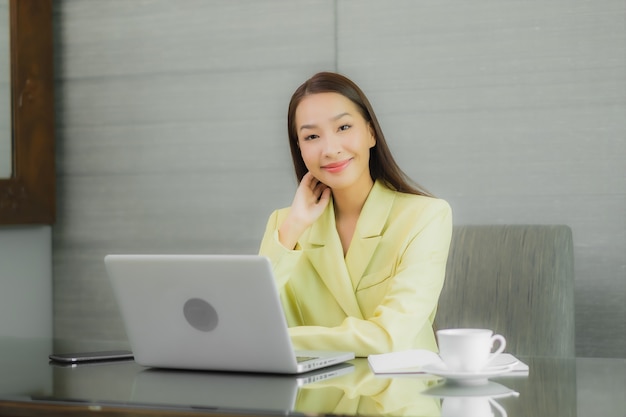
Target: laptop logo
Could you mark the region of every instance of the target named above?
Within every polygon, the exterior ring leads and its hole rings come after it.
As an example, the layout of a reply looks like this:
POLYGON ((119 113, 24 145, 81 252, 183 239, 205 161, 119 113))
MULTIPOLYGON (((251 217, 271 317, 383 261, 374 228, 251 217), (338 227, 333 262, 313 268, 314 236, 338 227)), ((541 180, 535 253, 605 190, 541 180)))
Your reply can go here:
POLYGON ((207 301, 197 298, 191 298, 184 304, 183 311, 185 318, 190 325, 196 329, 205 332, 213 331, 218 325, 218 316, 216 311, 207 301))

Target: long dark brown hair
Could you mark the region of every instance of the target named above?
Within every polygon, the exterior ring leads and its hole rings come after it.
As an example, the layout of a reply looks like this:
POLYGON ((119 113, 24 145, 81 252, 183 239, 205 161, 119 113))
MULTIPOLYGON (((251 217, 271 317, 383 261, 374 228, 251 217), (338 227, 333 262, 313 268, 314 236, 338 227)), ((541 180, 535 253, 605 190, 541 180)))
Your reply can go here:
POLYGON ((298 144, 297 128, 295 124, 295 116, 296 110, 302 99, 311 94, 332 92, 340 94, 353 102, 362 116, 370 125, 374 132, 376 142, 374 147, 370 149, 369 169, 373 180, 380 180, 391 189, 401 192, 419 195, 431 196, 430 193, 410 179, 400 168, 395 161, 387 145, 384 135, 371 105, 364 93, 353 81, 342 75, 330 72, 321 72, 316 74, 297 88, 290 100, 288 111, 288 132, 290 148, 296 176, 299 183, 308 170, 305 165, 298 144))

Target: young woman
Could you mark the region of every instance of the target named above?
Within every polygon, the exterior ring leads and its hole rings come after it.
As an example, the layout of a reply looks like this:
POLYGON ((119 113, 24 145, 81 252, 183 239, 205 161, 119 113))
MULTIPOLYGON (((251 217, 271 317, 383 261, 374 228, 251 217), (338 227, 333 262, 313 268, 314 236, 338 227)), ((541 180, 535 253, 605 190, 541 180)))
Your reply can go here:
POLYGON ((274 212, 269 219, 259 253, 271 259, 294 348, 353 351, 358 356, 417 348, 437 350, 433 329, 438 298, 443 284, 452 228, 451 209, 445 201, 434 198, 418 186, 412 185, 393 159, 371 105, 359 87, 341 74, 324 72, 316 74, 297 89, 291 99, 288 111, 288 131, 292 157, 299 185, 291 206, 274 212))

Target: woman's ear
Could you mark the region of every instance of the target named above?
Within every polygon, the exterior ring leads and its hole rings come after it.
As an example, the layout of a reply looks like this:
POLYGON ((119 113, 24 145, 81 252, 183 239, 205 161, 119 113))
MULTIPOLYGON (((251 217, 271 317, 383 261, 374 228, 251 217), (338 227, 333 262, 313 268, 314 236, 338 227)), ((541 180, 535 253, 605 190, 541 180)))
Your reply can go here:
POLYGON ((373 127, 371 122, 368 122, 368 128, 370 135, 370 148, 373 148, 376 144, 376 136, 375 131, 373 127))

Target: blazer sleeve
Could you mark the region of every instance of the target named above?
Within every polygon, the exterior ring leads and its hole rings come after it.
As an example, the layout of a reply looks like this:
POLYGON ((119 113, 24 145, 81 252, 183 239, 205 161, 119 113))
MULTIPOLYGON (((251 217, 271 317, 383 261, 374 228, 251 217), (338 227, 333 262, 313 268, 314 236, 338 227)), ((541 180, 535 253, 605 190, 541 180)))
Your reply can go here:
POLYGON ((260 247, 259 254, 268 258, 271 262, 277 285, 279 289, 282 289, 289 279, 291 274, 303 253, 298 246, 293 250, 286 249, 280 242, 278 236, 278 231, 280 224, 284 218, 287 209, 283 209, 274 211, 269 218, 267 224, 265 232, 260 247))
POLYGON ((440 293, 444 282, 445 270, 452 232, 452 215, 450 207, 444 200, 433 199, 433 204, 423 213, 419 223, 414 229, 409 243, 401 255, 384 297, 371 316, 364 319, 348 317, 337 327, 308 326, 299 326, 288 329, 295 348, 307 350, 316 349, 353 351, 358 356, 419 348, 438 351, 432 326, 440 293))

